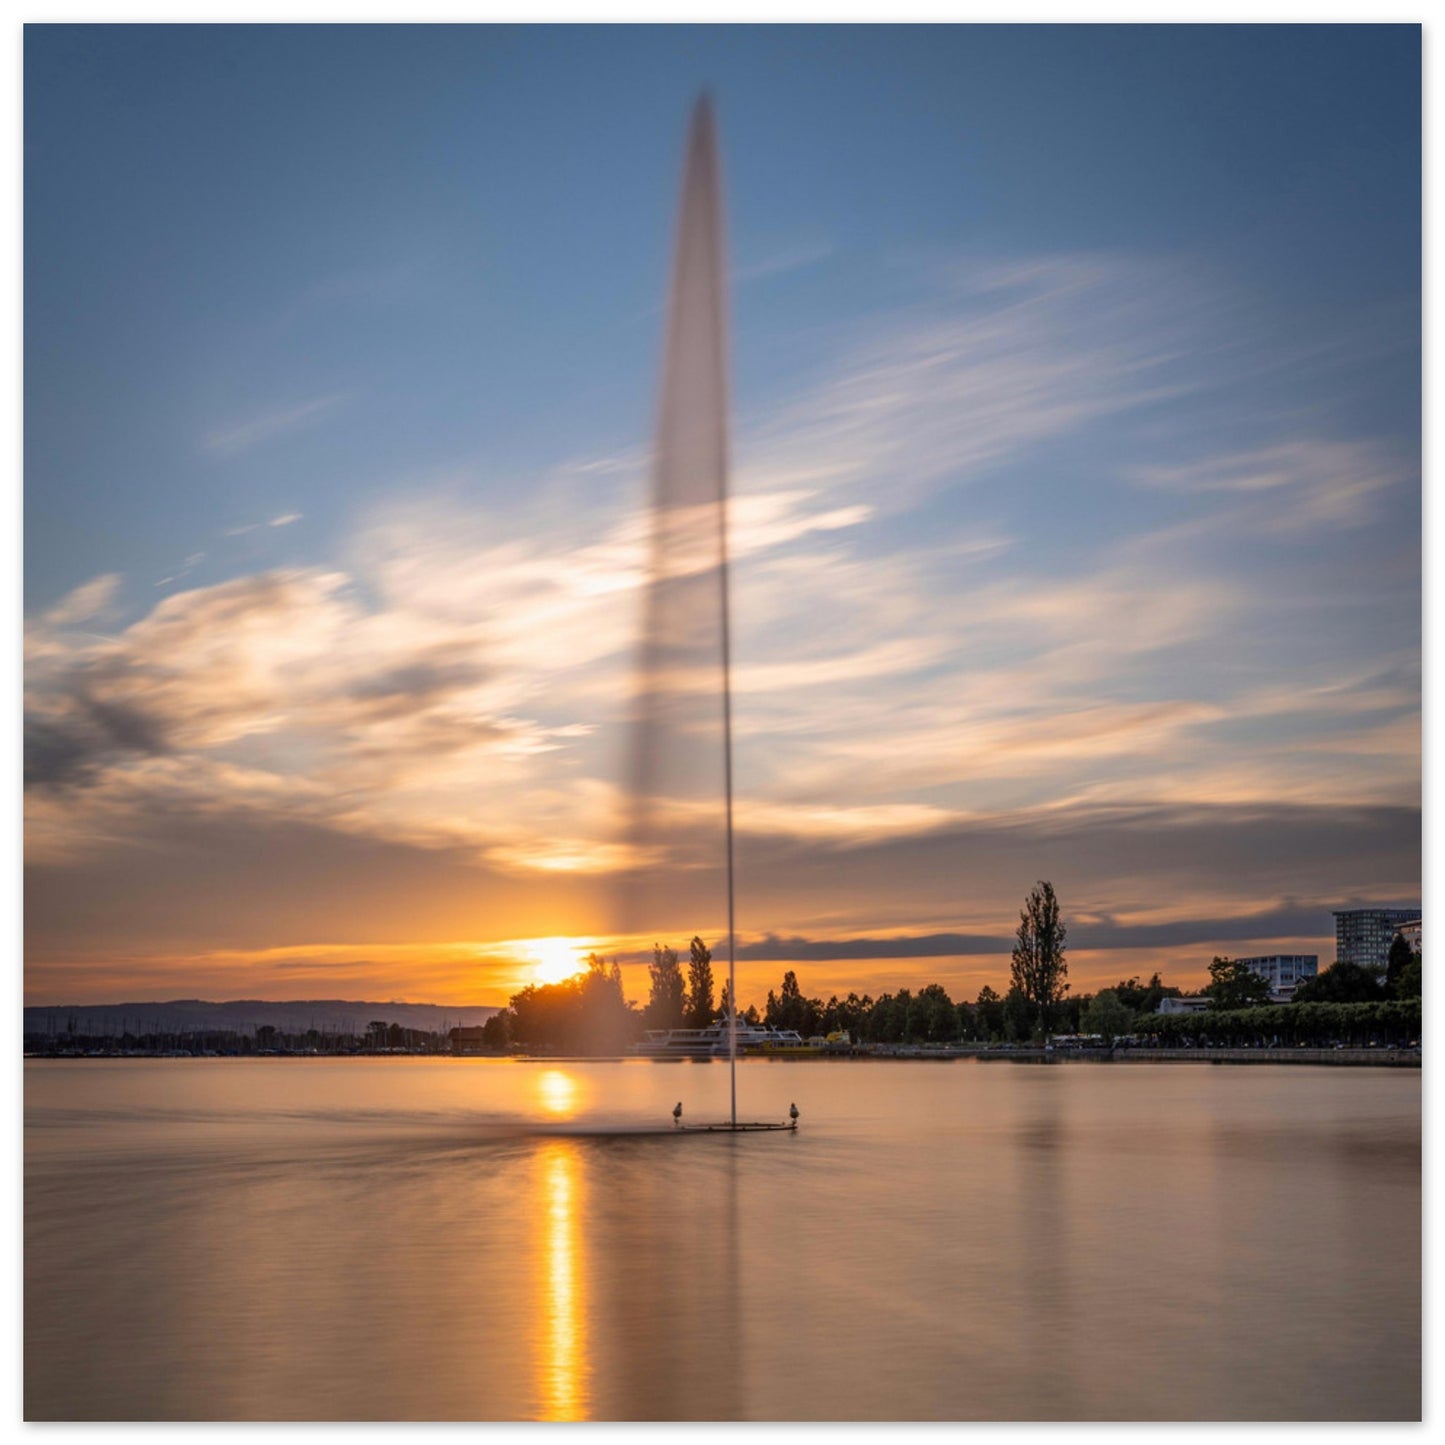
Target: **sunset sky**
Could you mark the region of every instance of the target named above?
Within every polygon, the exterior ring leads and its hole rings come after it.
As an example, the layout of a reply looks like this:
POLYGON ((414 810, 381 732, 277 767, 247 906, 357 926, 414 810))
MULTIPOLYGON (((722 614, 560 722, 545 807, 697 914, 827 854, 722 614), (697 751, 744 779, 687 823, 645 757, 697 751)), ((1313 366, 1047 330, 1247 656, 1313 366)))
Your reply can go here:
MULTIPOLYGON (((684 128, 693 96, 710 85, 719 111, 732 268, 735 688, 741 999, 758 1001, 791 966, 810 995, 943 982, 957 998, 1004 986, 1019 903, 1037 878, 1052 879, 1071 930, 1075 990, 1154 970, 1193 986, 1213 955, 1306 950, 1333 961, 1330 908, 1420 899, 1420 37, 1418 27, 869 28, 27 27, 25 49, 26 1002, 343 997, 493 1004, 603 937, 619 839, 625 712, 644 575, 647 471, 684 128)), ((716 890, 682 877, 655 935, 677 946, 725 928, 716 890)))

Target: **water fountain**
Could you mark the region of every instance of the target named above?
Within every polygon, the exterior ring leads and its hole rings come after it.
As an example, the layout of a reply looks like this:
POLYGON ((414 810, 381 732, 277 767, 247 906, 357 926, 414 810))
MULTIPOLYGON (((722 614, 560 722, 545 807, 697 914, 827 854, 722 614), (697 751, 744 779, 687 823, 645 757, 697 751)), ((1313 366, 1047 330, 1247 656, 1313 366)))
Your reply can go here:
POLYGON ((652 540, 634 710, 627 842, 632 865, 622 885, 621 930, 630 933, 667 923, 684 874, 693 885, 685 893, 726 899, 729 1013, 727 1022, 731 1104, 729 1123, 679 1126, 682 1131, 732 1131, 792 1128, 790 1124, 739 1124, 737 1116, 736 1075, 737 1039, 727 508, 729 458, 724 236, 716 122, 706 94, 695 105, 690 125, 675 246, 653 467, 652 540))

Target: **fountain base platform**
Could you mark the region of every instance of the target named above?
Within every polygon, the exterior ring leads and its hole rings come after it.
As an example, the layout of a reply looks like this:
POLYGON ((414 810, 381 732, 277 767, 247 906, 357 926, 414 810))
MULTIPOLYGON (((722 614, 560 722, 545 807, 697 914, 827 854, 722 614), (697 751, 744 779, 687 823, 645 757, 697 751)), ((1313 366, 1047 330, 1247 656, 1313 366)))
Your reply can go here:
POLYGON ((734 1123, 728 1122, 701 1124, 679 1124, 675 1126, 674 1133, 733 1133, 775 1131, 796 1132, 798 1124, 794 1121, 777 1123, 763 1122, 744 1122, 734 1123))

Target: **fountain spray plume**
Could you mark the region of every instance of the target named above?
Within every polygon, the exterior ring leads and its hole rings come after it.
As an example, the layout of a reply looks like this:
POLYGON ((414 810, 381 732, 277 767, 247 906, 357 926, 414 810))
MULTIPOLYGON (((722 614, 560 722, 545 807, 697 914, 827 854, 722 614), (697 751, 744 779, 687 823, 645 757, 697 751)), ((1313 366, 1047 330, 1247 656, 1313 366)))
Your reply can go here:
POLYGON ((731 712, 727 537, 728 414, 724 251, 720 171, 713 107, 706 93, 696 103, 690 124, 675 246, 652 477, 651 552, 644 600, 643 629, 633 703, 627 834, 629 866, 620 886, 619 931, 631 934, 721 927, 725 912, 729 955, 729 999, 737 998, 733 968, 731 712))

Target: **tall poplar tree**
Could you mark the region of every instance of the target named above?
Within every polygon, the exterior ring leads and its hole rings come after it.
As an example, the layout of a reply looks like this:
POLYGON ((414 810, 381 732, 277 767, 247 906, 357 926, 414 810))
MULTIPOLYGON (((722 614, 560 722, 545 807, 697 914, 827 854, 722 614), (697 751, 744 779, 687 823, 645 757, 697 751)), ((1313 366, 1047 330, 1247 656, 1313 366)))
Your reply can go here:
POLYGON ((647 1028, 670 1029, 683 1026, 686 1004, 686 987, 675 950, 654 944, 654 960, 649 966, 650 992, 644 1015, 647 1028))
POLYGON ((687 1026, 695 1028, 705 1028, 713 1022, 715 1017, 714 986, 711 965, 711 953, 699 937, 694 936, 690 945, 690 958, 688 970, 688 988, 686 1012, 687 1026))
POLYGON ((1012 952, 1011 981, 1030 1004, 1038 1010, 1041 1031, 1047 1035, 1051 1010, 1068 991, 1065 949, 1067 933, 1052 884, 1041 879, 1028 896, 1021 911, 1016 941, 1012 952))

